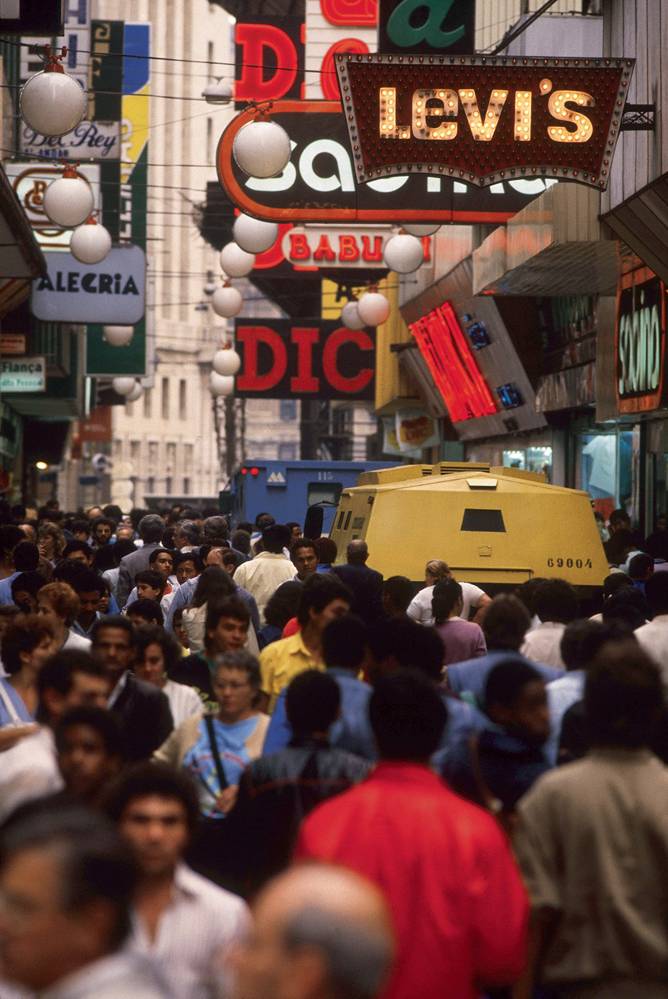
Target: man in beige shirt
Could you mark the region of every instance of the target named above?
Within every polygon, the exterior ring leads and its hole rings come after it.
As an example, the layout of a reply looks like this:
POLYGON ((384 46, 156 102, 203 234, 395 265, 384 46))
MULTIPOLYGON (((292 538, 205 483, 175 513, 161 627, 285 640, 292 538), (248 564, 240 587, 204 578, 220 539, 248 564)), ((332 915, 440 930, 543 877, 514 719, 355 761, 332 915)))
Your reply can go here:
POLYGON ((525 979, 514 993, 515 999, 528 999, 535 983, 554 990, 557 999, 666 999, 668 989, 668 770, 646 747, 659 715, 663 694, 659 670, 633 639, 603 647, 586 678, 585 703, 591 750, 585 758, 544 775, 519 803, 519 820, 513 845, 532 901, 532 959, 525 979))
POLYGON ((263 550, 251 560, 240 565, 234 575, 235 583, 250 592, 256 601, 261 620, 264 621, 264 609, 270 598, 281 584, 295 578, 295 566, 285 555, 283 549, 290 544, 290 530, 286 525, 272 524, 263 530, 262 535, 263 550))

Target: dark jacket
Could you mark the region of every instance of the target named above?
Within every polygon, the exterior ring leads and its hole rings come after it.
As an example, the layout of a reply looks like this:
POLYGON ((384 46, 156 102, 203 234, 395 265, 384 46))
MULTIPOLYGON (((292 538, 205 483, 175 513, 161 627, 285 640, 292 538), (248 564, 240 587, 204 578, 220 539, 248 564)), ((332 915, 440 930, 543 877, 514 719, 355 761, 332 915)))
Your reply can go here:
POLYGON ((169 671, 169 678, 176 682, 196 688, 202 693, 206 695, 206 700, 215 703, 215 698, 212 683, 212 672, 207 663, 200 653, 193 653, 180 659, 174 668, 169 671))
POLYGON ((273 876, 289 865, 301 821, 321 802, 349 788, 366 777, 371 767, 369 762, 342 750, 331 748, 326 740, 294 738, 286 749, 254 761, 246 768, 240 782, 237 802, 230 816, 234 836, 235 868, 240 878, 239 889, 250 896, 273 876))
POLYGON ((135 576, 140 572, 149 568, 149 560, 151 553, 160 546, 158 542, 147 544, 122 558, 120 564, 118 582, 116 592, 116 598, 120 609, 123 609, 134 585, 135 576))
POLYGON ((174 726, 168 700, 165 694, 156 687, 137 679, 132 673, 128 673, 125 684, 119 696, 110 709, 122 722, 125 735, 127 755, 131 763, 149 758, 155 750, 159 748, 171 732, 174 726))
POLYGON ((534 745, 494 725, 479 732, 477 740, 477 763, 471 745, 461 741, 458 748, 447 757, 442 774, 455 792, 482 806, 487 804, 482 793, 481 780, 489 793, 501 802, 506 811, 512 811, 518 801, 541 775, 551 769, 543 753, 542 747, 534 745))
POLYGON ((362 564, 335 565, 331 571, 351 590, 353 597, 351 611, 360 616, 367 624, 371 624, 383 617, 382 602, 382 594, 383 578, 382 574, 362 564))

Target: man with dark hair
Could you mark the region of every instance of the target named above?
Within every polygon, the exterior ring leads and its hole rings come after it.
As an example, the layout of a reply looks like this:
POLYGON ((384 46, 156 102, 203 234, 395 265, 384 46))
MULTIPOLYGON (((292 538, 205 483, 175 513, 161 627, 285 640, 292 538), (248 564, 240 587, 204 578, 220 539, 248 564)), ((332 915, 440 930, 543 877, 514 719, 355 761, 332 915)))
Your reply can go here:
POLYGON ((294 677, 287 689, 286 702, 287 720, 293 733, 287 747, 256 760, 248 765, 241 779, 236 805, 230 816, 238 861, 235 865, 244 894, 253 895, 267 880, 287 867, 292 854, 300 822, 321 802, 349 788, 367 775, 370 763, 345 751, 329 746, 328 733, 338 714, 341 699, 338 685, 332 677, 317 670, 308 670, 294 677))
POLYGON ((136 678, 131 669, 134 658, 134 631, 132 623, 120 615, 111 615, 96 621, 91 634, 93 655, 103 663, 112 685, 109 706, 122 722, 125 734, 128 759, 132 762, 148 758, 165 740, 174 727, 168 700, 161 690, 136 678))
POLYGON ((322 536, 314 540, 314 544, 318 562, 316 571, 320 573, 329 572, 336 560, 338 552, 336 542, 332 539, 326 536, 322 536))
POLYGON ((45 584, 45 580, 41 573, 34 571, 22 572, 15 576, 11 584, 12 602, 23 612, 27 614, 34 614, 37 610, 37 595, 39 591, 45 584))
POLYGON ((245 602, 235 596, 231 596, 208 604, 205 625, 204 649, 181 659, 175 667, 169 671, 169 678, 173 681, 197 688, 208 701, 215 704, 215 698, 212 682, 218 657, 227 652, 235 652, 245 647, 250 625, 250 613, 245 602))
POLYGON ((99 610, 101 598, 106 589, 104 581, 93 571, 77 564, 75 568, 77 569, 67 581, 73 588, 77 594, 80 603, 79 612, 72 627, 76 633, 90 640, 94 626, 101 616, 99 610))
POLYGON ((392 914, 398 950, 390 982, 383 995, 389 999, 412 996, 422 999, 443 999, 445 988, 452 997, 474 996, 481 988, 508 985, 520 975, 525 958, 526 895, 502 831, 491 816, 453 794, 428 767, 429 758, 439 745, 446 720, 446 708, 433 683, 411 670, 379 679, 370 701, 370 719, 382 761, 362 784, 323 804, 304 821, 295 854, 300 859, 315 859, 348 867, 376 883, 384 894, 392 914))
POLYGON ((238 944, 249 927, 248 913, 243 900, 217 886, 188 867, 183 859, 199 817, 199 806, 195 788, 185 774, 164 764, 143 764, 126 772, 114 788, 108 802, 108 813, 117 824, 120 834, 132 851, 139 871, 139 879, 134 901, 134 918, 129 950, 153 959, 159 965, 175 997, 213 996, 223 994, 225 963, 232 948, 238 944))
POLYGON ((564 669, 564 665, 560 652, 560 644, 565 626, 576 618, 578 609, 578 598, 574 589, 566 580, 556 579, 547 579, 537 587, 534 599, 535 611, 541 622, 539 626, 526 634, 521 650, 522 654, 534 662, 564 669))
POLYGON ((117 717, 105 708, 83 705, 67 711, 59 720, 54 733, 58 765, 64 784, 65 796, 93 808, 99 807, 109 782, 119 774, 125 758, 125 746, 122 727, 117 717))
POLYGON ((252 559, 239 566, 235 574, 235 583, 246 590, 255 598, 262 623, 264 623, 264 609, 268 601, 275 591, 283 582, 294 579, 295 572, 293 564, 286 556, 284 551, 291 542, 290 532, 286 525, 272 523, 262 531, 263 550, 252 559))
POLYGON ((148 598, 142 598, 132 602, 129 606, 126 612, 127 618, 137 627, 146 625, 163 627, 164 617, 160 605, 156 600, 148 598))
POLYGON ((201 573, 203 566, 199 554, 193 551, 184 551, 184 550, 174 556, 174 570, 179 587, 188 580, 196 578, 201 573))
POLYGON ((347 564, 334 566, 331 571, 350 589, 352 594, 351 611, 358 615, 369 625, 380 619, 383 613, 382 606, 382 595, 383 575, 366 565, 369 555, 367 543, 359 538, 348 543, 346 551, 347 564))
POLYGON ((117 599, 120 607, 124 607, 132 589, 137 572, 148 568, 150 553, 160 546, 165 527, 164 522, 161 517, 156 514, 148 514, 139 521, 138 530, 143 546, 131 554, 124 556, 120 563, 118 584, 116 589, 117 599))
POLYGON ((384 580, 382 588, 382 606, 384 614, 388 617, 402 617, 406 616, 407 609, 413 597, 414 585, 408 577, 396 575, 384 580))
POLYGON ((93 552, 90 546, 86 542, 74 540, 68 542, 63 549, 60 557, 64 560, 68 560, 78 562, 87 568, 91 567, 93 556, 93 552))
POLYGON ((1 845, 0 892, 4 903, 0 909, 0 959, 5 979, 43 996, 61 999, 116 999, 121 996, 159 999, 170 995, 150 966, 124 948, 130 929, 130 908, 136 882, 134 862, 113 828, 99 816, 78 806, 64 808, 60 802, 41 802, 28 807, 10 821, 3 832, 1 845))
POLYGON ((6 557, 9 561, 12 569, 9 575, 0 581, 0 605, 10 605, 14 602, 12 596, 12 583, 20 573, 37 571, 39 563, 39 550, 37 545, 29 541, 21 540, 22 534, 16 541, 13 525, 3 525, 5 533, 4 545, 12 545, 7 551, 6 557))
POLYGON ((91 546, 94 548, 101 548, 111 543, 112 537, 116 528, 116 523, 110 518, 106 516, 96 517, 92 522, 91 527, 91 546))
POLYGON ((262 673, 262 689, 264 696, 264 704, 272 710, 280 693, 297 674, 307 669, 323 669, 321 643, 323 630, 330 621, 349 612, 351 596, 346 587, 331 573, 326 575, 312 574, 303 585, 298 608, 297 617, 300 629, 296 634, 267 645, 260 654, 260 665, 262 673))
POLYGON ((15 569, 12 554, 16 546, 22 541, 26 539, 26 536, 18 524, 0 523, 0 572, 3 576, 0 580, 0 597, 2 594, 2 584, 5 583, 15 569))
POLYGON ((603 623, 622 625, 628 629, 634 631, 647 623, 650 613, 646 597, 641 590, 632 585, 620 588, 604 602, 601 617, 603 623))
POLYGON ((645 584, 645 594, 652 616, 652 620, 635 629, 635 637, 647 654, 651 656, 660 668, 663 678, 664 686, 668 689, 668 572, 659 572, 652 575, 645 584))
POLYGON ((649 555, 643 552, 640 552, 630 558, 628 568, 628 573, 633 585, 644 593, 645 591, 645 583, 654 572, 654 559, 649 555))
POLYGON ((588 755, 543 777, 521 801, 514 844, 532 902, 533 941, 529 951, 531 959, 520 996, 532 995, 532 987, 542 985, 552 994, 577 999, 602 995, 607 999, 660 999, 668 990, 668 884, 663 874, 668 866, 668 771, 646 748, 661 708, 663 693, 659 669, 634 641, 604 645, 588 672, 585 691, 585 705, 591 748, 588 755))
POLYGON ((316 549, 315 542, 310 539, 303 537, 299 537, 293 541, 290 547, 290 553, 292 562, 296 570, 296 574, 294 578, 302 583, 311 575, 317 571, 318 563, 318 557, 316 549))

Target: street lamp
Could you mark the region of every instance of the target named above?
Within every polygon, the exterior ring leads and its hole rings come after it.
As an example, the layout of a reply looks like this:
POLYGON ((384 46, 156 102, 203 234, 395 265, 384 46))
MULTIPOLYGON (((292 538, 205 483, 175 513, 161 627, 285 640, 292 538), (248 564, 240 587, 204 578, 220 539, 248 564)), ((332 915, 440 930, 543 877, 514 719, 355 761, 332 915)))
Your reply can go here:
POLYGON ((111 235, 106 228, 90 216, 87 221, 73 230, 70 242, 70 252, 81 263, 91 265, 99 263, 105 259, 111 249, 112 243, 111 235))
POLYGON ((233 226, 233 235, 236 242, 244 251, 254 254, 265 252, 274 244, 278 236, 278 225, 273 222, 263 221, 241 213, 236 219, 233 226))
POLYGON ((54 224, 67 228, 78 226, 87 220, 94 208, 94 199, 90 184, 77 174, 77 169, 74 165, 70 164, 64 167, 63 175, 49 184, 44 194, 43 205, 45 213, 54 224))
POLYGON ((247 252, 240 247, 237 243, 232 241, 226 244, 221 251, 220 256, 220 264, 222 269, 226 275, 232 278, 240 278, 248 275, 255 265, 255 255, 247 252))
POLYGON ((290 161, 291 151, 290 139, 286 131, 276 122, 260 118, 243 126, 236 135, 233 142, 233 156, 241 170, 250 176, 258 178, 269 178, 281 174, 290 161))
POLYGON ((61 61, 67 53, 67 49, 63 48, 60 55, 51 52, 51 48, 47 45, 45 49, 45 68, 28 79, 21 91, 19 101, 20 114, 25 123, 36 132, 46 136, 55 137, 66 134, 73 130, 85 116, 87 98, 86 93, 75 79, 65 74, 61 61))

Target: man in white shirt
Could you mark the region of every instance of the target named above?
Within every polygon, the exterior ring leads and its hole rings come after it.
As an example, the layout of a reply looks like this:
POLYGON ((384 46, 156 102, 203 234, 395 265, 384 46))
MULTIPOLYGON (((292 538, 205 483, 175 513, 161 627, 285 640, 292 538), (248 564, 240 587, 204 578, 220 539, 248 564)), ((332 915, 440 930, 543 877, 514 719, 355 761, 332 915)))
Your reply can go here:
POLYGON ((577 617, 578 607, 577 596, 572 586, 564 580, 556 579, 547 579, 537 587, 534 600, 535 610, 541 622, 538 627, 528 632, 520 650, 522 654, 535 662, 564 669, 564 663, 560 649, 561 641, 566 625, 577 617))
POLYGON ((163 764, 146 764, 129 772, 118 785, 109 804, 109 813, 134 855, 140 872, 138 889, 135 895, 130 946, 134 952, 153 958, 159 965, 178 999, 215 999, 230 994, 225 966, 231 949, 240 942, 251 924, 248 910, 242 899, 220 888, 188 867, 182 858, 199 817, 199 807, 196 791, 186 775, 163 764))
POLYGON ((651 621, 641 626, 635 630, 635 637, 642 647, 654 660, 661 670, 664 687, 668 688, 668 573, 659 572, 650 576, 645 583, 645 595, 653 617, 651 621))
MULTIPOLYGON (((434 587, 439 580, 453 578, 452 573, 447 564, 440 560, 431 560, 427 564, 425 571, 425 586, 416 595, 407 608, 407 613, 409 617, 423 625, 432 626, 434 622, 432 611, 432 603, 434 587)), ((484 608, 491 603, 491 598, 480 588, 473 584, 457 580, 462 588, 463 607, 461 617, 465 620, 469 620, 472 608, 476 612, 473 619, 476 623, 480 623, 484 614, 484 608)))
POLYGON ((237 585, 249 591, 256 601, 261 620, 264 621, 264 609, 269 599, 282 583, 295 578, 295 568, 292 562, 284 556, 283 549, 290 543, 291 537, 289 527, 279 524, 273 524, 263 530, 262 537, 263 550, 251 560, 240 565, 235 572, 234 581, 237 585))

